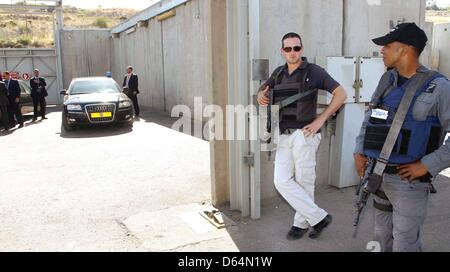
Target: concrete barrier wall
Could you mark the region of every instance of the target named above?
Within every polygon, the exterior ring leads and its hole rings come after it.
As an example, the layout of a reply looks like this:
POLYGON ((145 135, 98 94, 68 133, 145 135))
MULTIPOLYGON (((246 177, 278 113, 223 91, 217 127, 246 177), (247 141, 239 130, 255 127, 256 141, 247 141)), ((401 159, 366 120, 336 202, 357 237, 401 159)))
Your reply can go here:
POLYGON ((434 42, 435 48, 439 53, 439 71, 445 75, 450 78, 450 24, 436 24, 434 31, 434 42))
MULTIPOLYGON (((159 21, 154 18, 149 21, 148 27, 138 27, 136 31, 129 34, 121 33, 119 38, 113 38, 113 72, 116 79, 122 81, 126 65, 132 65, 140 79, 140 105, 170 112, 175 105, 182 104, 194 109, 194 96, 202 97, 204 104, 208 103, 208 93, 212 87, 211 57, 210 8, 210 1, 204 0, 194 0, 175 8, 176 15, 163 21, 159 21)), ((171 1, 163 1, 163 4, 171 1)))
POLYGON ((380 47, 375 45, 370 41, 374 38, 382 36, 389 32, 396 24, 403 22, 414 22, 419 26, 424 29, 430 41, 421 56, 421 61, 425 66, 430 66, 432 62, 432 48, 433 24, 425 22, 425 0, 401 0, 397 1, 379 0, 344 0, 344 32, 343 55, 348 56, 373 56, 380 53, 380 47))
POLYGON ((420 26, 424 26, 424 5, 425 1, 421 0, 400 0, 396 1, 384 0, 343 0, 345 12, 344 17, 344 23, 345 27, 344 34, 344 55, 349 56, 372 56, 374 52, 379 52, 380 48, 371 42, 371 39, 387 34, 392 29, 391 20, 394 25, 404 21, 413 22, 420 26))
POLYGON ((124 32, 120 34, 120 38, 112 38, 112 68, 113 76, 121 87, 126 71, 126 66, 131 65, 139 78, 139 87, 140 91, 139 100, 140 105, 154 108, 160 110, 164 110, 164 81, 161 33, 161 27, 160 23, 153 19, 148 22, 148 27, 138 27, 135 32, 128 34, 124 32))
POLYGON ((70 30, 66 29, 61 31, 61 48, 62 56, 61 60, 62 64, 63 80, 63 85, 66 89, 73 78, 89 76, 104 76, 106 72, 110 70, 111 65, 110 58, 111 47, 109 30, 70 30))
POLYGON ((342 54, 342 22, 343 6, 342 1, 330 0, 319 0, 315 1, 307 0, 287 0, 281 1, 265 0, 261 0, 260 12, 261 20, 261 52, 262 58, 269 58, 271 71, 279 66, 285 64, 280 52, 282 36, 289 32, 296 32, 302 36, 304 47, 305 45, 305 55, 313 61, 316 56, 333 56, 342 54))

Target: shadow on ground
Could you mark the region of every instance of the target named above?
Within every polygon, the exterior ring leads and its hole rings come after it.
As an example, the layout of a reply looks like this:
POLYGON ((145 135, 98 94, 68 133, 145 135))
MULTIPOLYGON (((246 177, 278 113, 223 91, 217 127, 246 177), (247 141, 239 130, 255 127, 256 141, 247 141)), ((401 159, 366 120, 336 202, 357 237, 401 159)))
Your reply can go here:
MULTIPOLYGON (((355 206, 355 188, 339 189, 329 187, 316 194, 317 204, 333 215, 333 222, 322 234, 317 240, 312 240, 306 234, 302 239, 295 241, 288 241, 285 237, 293 221, 294 211, 281 197, 277 197, 262 201, 262 214, 261 219, 255 221, 248 218, 241 218, 239 212, 231 211, 228 206, 221 207, 222 211, 236 223, 239 231, 230 228, 229 233, 239 251, 276 252, 367 252, 372 250, 369 244, 373 239, 373 211, 372 202, 370 198, 361 219, 356 238, 353 238, 354 231, 353 222, 356 213, 355 206)), ((422 229, 422 239, 425 252, 450 252, 450 201, 448 197, 450 193, 450 178, 441 174, 434 183, 438 193, 430 195, 428 207, 428 214, 422 229)))

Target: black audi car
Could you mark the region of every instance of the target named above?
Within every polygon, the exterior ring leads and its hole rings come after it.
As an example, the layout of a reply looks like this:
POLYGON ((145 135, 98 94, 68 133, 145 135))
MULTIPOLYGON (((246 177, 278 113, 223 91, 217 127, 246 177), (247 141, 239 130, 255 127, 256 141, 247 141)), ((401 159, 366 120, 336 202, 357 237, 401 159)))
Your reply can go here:
POLYGON ((73 79, 68 89, 60 92, 64 97, 64 108, 62 114, 62 128, 66 131, 71 131, 75 126, 82 125, 99 125, 111 123, 121 123, 127 125, 132 126, 134 114, 131 100, 122 92, 120 87, 112 78, 102 77, 92 77, 88 78, 81 78, 73 79))

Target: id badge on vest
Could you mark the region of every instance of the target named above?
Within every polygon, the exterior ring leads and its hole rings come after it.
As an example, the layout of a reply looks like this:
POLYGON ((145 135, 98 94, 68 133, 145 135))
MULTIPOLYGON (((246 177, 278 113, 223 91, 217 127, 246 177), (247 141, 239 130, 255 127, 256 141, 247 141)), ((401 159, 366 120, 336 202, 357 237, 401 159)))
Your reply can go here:
POLYGON ((388 119, 389 112, 386 110, 381 109, 377 108, 379 109, 373 109, 372 112, 371 118, 372 118, 385 121, 388 119))

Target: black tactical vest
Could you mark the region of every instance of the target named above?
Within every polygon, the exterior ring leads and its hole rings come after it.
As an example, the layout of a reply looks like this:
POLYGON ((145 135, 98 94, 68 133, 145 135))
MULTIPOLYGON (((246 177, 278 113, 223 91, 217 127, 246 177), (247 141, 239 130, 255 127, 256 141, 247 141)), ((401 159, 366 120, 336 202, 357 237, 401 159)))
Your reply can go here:
MULTIPOLYGON (((280 110, 280 132, 282 133, 287 129, 301 129, 315 120, 317 115, 317 107, 318 89, 315 89, 313 93, 304 97, 299 100, 280 110)), ((275 79, 275 85, 271 93, 271 97, 272 105, 299 93, 307 92, 306 85, 311 68, 311 64, 308 64, 305 69, 301 69, 296 81, 296 83, 290 83, 284 84, 282 83, 283 77, 283 69, 280 69, 275 79)))

